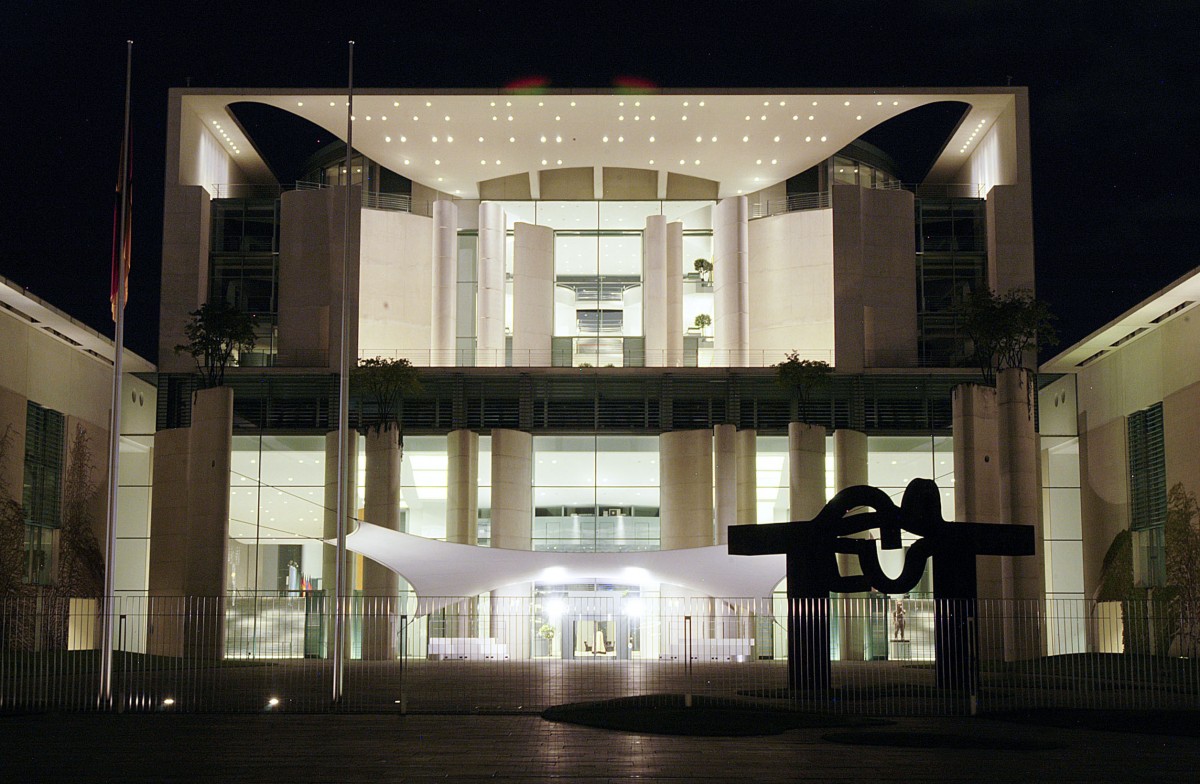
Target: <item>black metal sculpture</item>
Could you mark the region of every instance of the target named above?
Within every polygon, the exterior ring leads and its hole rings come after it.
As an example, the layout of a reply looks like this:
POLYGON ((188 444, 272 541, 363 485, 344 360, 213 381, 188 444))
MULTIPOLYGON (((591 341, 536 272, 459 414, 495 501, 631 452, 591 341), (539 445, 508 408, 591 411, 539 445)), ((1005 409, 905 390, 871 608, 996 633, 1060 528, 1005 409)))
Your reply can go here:
POLYGON ((1034 555, 1034 526, 946 521, 941 516, 939 491, 933 480, 915 479, 907 486, 899 509, 883 491, 871 486, 853 486, 838 493, 813 520, 775 524, 730 526, 728 552, 739 555, 786 553, 788 616, 789 684, 793 689, 826 690, 830 684, 830 645, 829 592, 855 593, 873 590, 896 594, 913 590, 923 574, 926 560, 932 557, 935 609, 935 654, 938 686, 946 688, 973 689, 979 676, 974 623, 977 602, 976 555, 1034 555), (902 530, 921 537, 909 546, 900 576, 891 579, 880 568, 875 539, 847 539, 847 535, 879 529, 879 546, 886 550, 900 549, 902 530), (837 553, 857 555, 862 575, 840 575, 837 562, 837 553), (865 507, 874 510, 850 515, 846 513, 865 507))

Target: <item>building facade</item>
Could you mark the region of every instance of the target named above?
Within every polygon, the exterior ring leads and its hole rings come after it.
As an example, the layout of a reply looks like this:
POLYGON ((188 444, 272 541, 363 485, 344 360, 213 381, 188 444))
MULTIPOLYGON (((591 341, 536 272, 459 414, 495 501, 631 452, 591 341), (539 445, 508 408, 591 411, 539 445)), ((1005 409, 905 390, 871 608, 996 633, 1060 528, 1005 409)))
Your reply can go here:
MULTIPOLYGON (((349 283, 348 341, 354 358, 406 358, 420 369, 423 389, 401 405, 402 437, 364 433, 352 446, 358 518, 398 533, 496 549, 572 553, 635 552, 721 546, 729 525, 805 519, 839 488, 870 483, 898 498, 912 477, 933 478, 943 490, 943 515, 1041 525, 1041 477, 1028 472, 1009 494, 1034 498, 1026 508, 989 495, 998 436, 1004 402, 961 403, 952 390, 973 378, 953 307, 984 285, 998 292, 1034 287, 1027 101, 1021 90, 661 91, 645 94, 366 91, 354 97, 353 161, 315 163, 308 181, 279 182, 237 108, 268 105, 344 138, 347 97, 323 92, 179 89, 170 92, 149 595, 294 596, 330 589, 337 468, 336 409, 343 279, 349 283), (190 312, 206 301, 226 301, 258 316, 259 342, 228 375, 231 392, 197 392, 190 358, 175 354, 190 312), (862 139, 870 129, 934 103, 962 108, 922 183, 904 183, 887 154, 862 139), (834 367, 830 383, 802 396, 777 384, 773 366, 792 354, 834 367)), ((548 577, 489 588, 481 598, 570 599, 598 593, 652 598, 696 594, 694 587, 574 573, 570 583, 548 577)), ((995 579, 995 596, 1083 595, 1083 586, 1046 576, 1078 550, 1078 537, 1041 558, 1024 588, 995 579)), ((422 590, 360 555, 352 567, 354 591, 369 597, 422 590)), ((1010 463, 1035 466, 1043 459, 1030 416, 1011 433, 1028 432, 1010 463)), ((353 401, 351 424, 370 422, 371 404, 353 401)), ((864 656, 862 640, 843 645, 845 656, 864 656)))

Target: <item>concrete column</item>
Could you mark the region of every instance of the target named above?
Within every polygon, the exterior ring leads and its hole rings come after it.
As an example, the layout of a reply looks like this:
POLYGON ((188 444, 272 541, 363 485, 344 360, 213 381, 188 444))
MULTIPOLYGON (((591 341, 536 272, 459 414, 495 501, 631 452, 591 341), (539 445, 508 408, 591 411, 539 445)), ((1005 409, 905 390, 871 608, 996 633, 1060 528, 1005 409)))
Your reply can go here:
POLYGON ((713 451, 714 459, 714 484, 716 543, 721 544, 727 543, 727 530, 729 526, 737 524, 738 508, 738 484, 737 437, 736 426, 732 424, 721 424, 714 427, 713 451))
MULTIPOLYGON (((390 425, 385 431, 370 430, 365 437, 365 494, 363 519, 367 522, 396 531, 401 531, 401 472, 402 450, 396 425, 390 425)), ((388 660, 396 657, 396 639, 395 617, 399 586, 399 575, 390 569, 368 558, 364 558, 362 581, 364 600, 362 626, 362 659, 367 660, 388 660)))
POLYGON ((446 541, 473 545, 477 544, 478 514, 478 463, 479 435, 471 430, 461 429, 448 433, 447 524, 446 541))
POLYGON ((226 387, 196 391, 192 404, 192 425, 186 430, 163 431, 155 437, 155 467, 164 478, 152 503, 149 586, 151 597, 187 597, 189 604, 170 607, 177 598, 156 602, 154 612, 164 613, 161 624, 157 618, 151 647, 155 653, 220 659, 224 654, 224 613, 222 604, 226 583, 232 431, 233 391, 226 387))
POLYGON ((516 222, 514 229, 513 332, 512 366, 547 367, 551 365, 551 346, 554 327, 553 319, 554 303, 554 229, 549 227, 516 222))
POLYGON ((713 211, 714 283, 714 312, 713 316, 715 364, 725 366, 746 366, 749 353, 749 300, 748 203, 745 196, 736 196, 720 200, 713 211))
POLYGON ((431 344, 430 366, 455 366, 456 348, 457 260, 457 233, 458 215, 457 204, 447 200, 436 200, 432 206, 433 234, 433 252, 431 344))
MULTIPOLYGON (((866 434, 860 431, 840 429, 833 433, 834 446, 835 490, 840 491, 852 486, 868 484, 868 443, 866 434)), ((865 658, 865 638, 868 609, 866 593, 842 594, 843 608, 840 627, 840 642, 841 660, 860 661, 865 658)), ((846 575, 861 574, 857 558, 840 554, 838 558, 840 571, 846 575)), ((868 533, 854 534, 855 538, 868 538, 868 533)))
MULTIPOLYGON (((736 524, 741 525, 757 525, 757 489, 756 430, 744 429, 737 432, 735 442, 737 486, 737 511, 736 524)), ((719 543, 726 543, 725 532, 720 532, 719 543)))
POLYGON ((650 215, 647 219, 643 235, 643 328, 645 339, 645 364, 649 367, 669 366, 666 360, 669 317, 668 308, 662 306, 668 301, 667 289, 668 265, 666 219, 661 215, 650 215))
POLYGON ((663 364, 669 367, 683 367, 683 264, 682 237, 683 223, 673 222, 666 225, 666 360, 663 364))
POLYGON ((714 541, 713 528, 713 491, 712 434, 709 430, 668 431, 660 435, 660 550, 679 549, 712 545, 714 541))
POLYGON ((793 422, 788 425, 789 477, 789 503, 791 520, 811 520, 825 505, 826 469, 826 432, 824 426, 793 422))
POLYGON ((1006 616, 1011 622, 1011 634, 1006 627, 1006 657, 1025 659, 1044 655, 1045 647, 1042 625, 1045 592, 1044 549, 1040 471, 1040 453, 1034 419, 1035 390, 1032 373, 1024 368, 1010 368, 999 372, 997 379, 997 393, 1000 506, 1002 522, 1034 526, 1037 551, 1034 556, 1002 558, 1002 576, 1005 597, 1011 597, 1015 602, 1013 611, 1006 616))
MULTIPOLYGON (((325 449, 325 481, 324 496, 325 504, 323 536, 326 541, 335 542, 337 535, 338 450, 338 433, 334 431, 326 434, 325 449)), ((322 588, 325 594, 326 610, 326 644, 331 647, 333 634, 333 613, 335 608, 336 594, 335 580, 337 559, 336 544, 327 544, 322 549, 322 588)), ((347 513, 357 519, 356 499, 357 467, 357 431, 348 428, 346 435, 348 463, 345 478, 350 484, 351 509, 347 513)), ((345 584, 347 597, 355 583, 355 556, 347 551, 344 563, 345 584)), ((348 657, 352 636, 347 633, 345 647, 348 657)), ((353 520, 347 520, 347 534, 352 530, 353 520)))
POLYGON ((505 366, 505 222, 503 210, 498 203, 484 202, 479 205, 478 248, 477 341, 476 366, 505 366))
POLYGON ((519 430, 493 429, 491 435, 491 547, 515 550, 531 550, 533 508, 532 503, 532 435, 519 430))
MULTIPOLYGON (((1001 522, 998 439, 996 389, 974 384, 963 384, 954 389, 952 395, 952 421, 955 501, 955 520, 966 522, 1001 522)), ((978 596, 981 600, 977 612, 978 645, 981 660, 1004 660, 1004 618, 1007 614, 997 600, 1003 600, 1002 559, 997 557, 982 557, 976 559, 978 596)))

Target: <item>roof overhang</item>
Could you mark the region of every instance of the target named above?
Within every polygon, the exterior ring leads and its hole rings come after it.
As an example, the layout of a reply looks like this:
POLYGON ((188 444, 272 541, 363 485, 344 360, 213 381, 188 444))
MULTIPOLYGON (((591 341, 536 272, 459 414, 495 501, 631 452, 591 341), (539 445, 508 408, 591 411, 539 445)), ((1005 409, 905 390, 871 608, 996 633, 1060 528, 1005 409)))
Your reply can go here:
POLYGON ((1197 268, 1132 308, 1041 365, 1041 373, 1073 373, 1148 333, 1200 303, 1200 268, 1197 268))
MULTIPOLYGON (((948 140, 931 171, 929 181, 951 182, 995 121, 1024 88, 939 88, 775 91, 660 91, 644 94, 618 94, 580 91, 519 95, 498 92, 362 90, 354 94, 354 147, 376 162, 415 181, 460 198, 478 198, 479 182, 561 168, 596 167, 647 169, 705 179, 719 183, 719 197, 754 192, 807 169, 829 157, 876 125, 920 106, 943 101, 961 101, 972 107, 948 140)), ((270 182, 270 172, 227 108, 235 102, 258 102, 292 112, 344 139, 347 125, 347 95, 317 90, 178 90, 185 108, 196 114, 251 181, 270 182)))

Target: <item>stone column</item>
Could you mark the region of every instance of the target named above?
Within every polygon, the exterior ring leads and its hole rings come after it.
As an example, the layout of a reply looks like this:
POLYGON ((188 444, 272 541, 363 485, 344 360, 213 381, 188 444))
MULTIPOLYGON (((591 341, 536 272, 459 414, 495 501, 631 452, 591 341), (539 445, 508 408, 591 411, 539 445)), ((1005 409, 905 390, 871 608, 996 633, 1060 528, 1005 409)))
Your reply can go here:
POLYGON ((446 542, 477 545, 478 513, 478 463, 479 435, 471 430, 461 429, 448 433, 448 467, 446 512, 447 516, 446 542))
POLYGON ((647 216, 643 237, 643 331, 645 338, 645 366, 650 367, 670 366, 666 358, 668 349, 667 341, 669 319, 668 308, 663 306, 668 302, 667 286, 668 266, 666 219, 661 215, 647 216))
POLYGON ((504 429, 493 429, 491 435, 491 500, 491 547, 515 550, 531 550, 533 508, 532 503, 532 436, 527 432, 504 429))
MULTIPOLYGON (((363 519, 367 522, 395 531, 401 531, 400 499, 402 450, 397 426, 390 424, 386 430, 370 430, 365 437, 365 494, 363 519)), ((396 608, 399 590, 399 575, 390 569, 368 558, 363 559, 363 581, 362 656, 363 660, 388 660, 396 657, 396 608)))
POLYGON ((482 202, 479 207, 478 248, 477 342, 476 366, 505 366, 505 222, 504 213, 500 205, 493 202, 482 202))
POLYGON ((683 264, 682 237, 683 223, 673 222, 666 225, 666 360, 663 364, 669 367, 683 367, 683 264))
MULTIPOLYGON (((997 440, 997 406, 996 389, 975 384, 963 384, 954 388, 952 395, 952 418, 955 506, 955 520, 969 522, 1001 522, 1000 499, 1000 464, 997 440)), ((1002 558, 996 557, 977 558, 977 595, 980 600, 977 609, 978 646, 981 660, 1004 660, 1004 617, 1008 614, 1000 602, 1005 598, 1002 576, 1002 558)))
MULTIPOLYGON (((736 524, 741 525, 757 525, 757 487, 756 430, 744 429, 737 432, 735 443, 737 495, 737 507, 736 524)), ((727 533, 720 530, 718 544, 727 543, 727 533)))
POLYGON ((748 360, 749 338, 749 298, 748 203, 745 196, 736 196, 720 200, 713 211, 714 283, 714 312, 713 316, 715 364, 722 366, 745 366, 748 360))
POLYGON ((1034 556, 1002 557, 1002 577, 1005 597, 1014 600, 1014 610, 1006 615, 1012 626, 1006 628, 1006 657, 1025 659, 1044 655, 1045 645, 1042 625, 1045 599, 1045 557, 1042 518, 1042 497, 1040 477, 1040 453, 1034 418, 1035 391, 1032 373, 1024 368, 1010 368, 999 372, 997 379, 997 404, 1000 504, 1001 522, 1034 526, 1037 550, 1034 556))
POLYGON ((458 214, 457 205, 447 200, 436 200, 432 206, 433 234, 433 267, 430 366, 454 366, 456 362, 457 272, 457 232, 458 214))
POLYGON ((713 494, 712 433, 706 430, 664 432, 660 436, 660 549, 664 550, 706 546, 713 545, 713 494))
MULTIPOLYGON (((338 452, 338 433, 334 431, 326 434, 325 453, 325 485, 324 494, 325 504, 323 537, 327 543, 322 549, 322 588, 324 592, 326 609, 325 632, 327 647, 332 645, 333 633, 333 613, 335 609, 337 592, 335 581, 337 558, 336 542, 337 534, 338 452)), ((345 477, 350 486, 348 497, 350 501, 346 531, 350 533, 357 517, 357 432, 349 427, 346 434, 348 464, 345 477)), ((344 562, 346 597, 350 596, 355 582, 355 556, 347 551, 344 562)), ((351 641, 351 636, 348 632, 345 636, 345 649, 348 660, 351 641)), ((333 651, 329 648, 329 656, 333 651)))
POLYGON ((153 611, 151 650, 158 654, 213 659, 224 657, 224 597, 226 592, 233 393, 228 387, 196 391, 192 404, 192 423, 188 429, 161 431, 155 438, 155 469, 164 480, 156 486, 152 507, 149 577, 149 594, 154 598, 153 611))
POLYGON ((790 520, 810 520, 824 507, 826 490, 826 432, 824 426, 793 422, 788 425, 789 475, 789 498, 790 520))
POLYGON ((517 222, 514 227, 513 331, 512 366, 547 367, 551 365, 551 346, 554 327, 554 229, 517 222))
POLYGON ((737 524, 738 508, 738 486, 737 437, 736 426, 732 424, 721 424, 714 427, 713 449, 714 459, 714 496, 716 544, 726 544, 728 526, 737 524))
MULTIPOLYGON (((868 484, 868 443, 866 434, 860 431, 840 429, 833 433, 834 448, 835 492, 852 486, 868 484)), ((841 660, 860 661, 865 658, 865 634, 869 608, 866 594, 862 593, 842 594, 841 636, 841 660)), ((862 574, 856 557, 838 555, 840 571, 845 575, 862 574)), ((854 538, 867 538, 868 533, 856 534, 854 538)))

